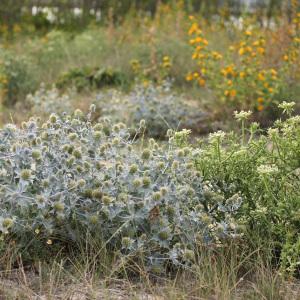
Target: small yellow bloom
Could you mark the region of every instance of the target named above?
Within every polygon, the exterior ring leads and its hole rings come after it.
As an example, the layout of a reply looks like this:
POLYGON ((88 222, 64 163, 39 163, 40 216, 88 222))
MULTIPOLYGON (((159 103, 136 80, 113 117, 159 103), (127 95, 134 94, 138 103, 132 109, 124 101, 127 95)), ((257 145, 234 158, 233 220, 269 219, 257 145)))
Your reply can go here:
POLYGON ((284 61, 288 61, 289 59, 288 55, 284 55, 283 58, 284 61))
POLYGON ((258 78, 259 81, 265 81, 265 76, 261 73, 259 73, 257 78, 258 78))
POLYGON ((198 53, 194 53, 192 56, 193 61, 194 60, 198 58, 198 53))
POLYGON ((239 52, 238 52, 240 56, 244 55, 245 53, 245 47, 244 49, 243 47, 239 49, 239 52))
POLYGON ((193 75, 192 74, 188 74, 186 77, 186 81, 192 81, 193 79, 193 75))
POLYGON ((271 69, 271 73, 273 76, 277 76, 278 72, 274 69, 271 69))
POLYGON ((207 40, 205 39, 202 40, 203 44, 207 46, 209 44, 207 40))
POLYGON ((264 102, 264 101, 263 97, 258 97, 257 100, 259 104, 260 102, 260 104, 264 102))
POLYGON ((242 71, 243 72, 240 72, 239 76, 241 77, 239 78, 243 78, 242 79, 246 77, 246 73, 242 71))
POLYGON ((249 30, 245 31, 245 33, 246 36, 251 36, 252 34, 253 33, 249 30))
POLYGON ((193 23, 190 28, 188 32, 188 35, 193 35, 194 33, 198 33, 198 35, 200 30, 197 23, 193 23))
POLYGON ((39 229, 35 229, 35 233, 38 234, 40 233, 40 230, 39 229))
POLYGON ((52 245, 53 243, 54 242, 50 239, 48 239, 47 242, 48 245, 52 245))
POLYGON ((222 57, 223 56, 219 53, 215 51, 214 52, 213 50, 212 55, 215 60, 220 60, 222 57))

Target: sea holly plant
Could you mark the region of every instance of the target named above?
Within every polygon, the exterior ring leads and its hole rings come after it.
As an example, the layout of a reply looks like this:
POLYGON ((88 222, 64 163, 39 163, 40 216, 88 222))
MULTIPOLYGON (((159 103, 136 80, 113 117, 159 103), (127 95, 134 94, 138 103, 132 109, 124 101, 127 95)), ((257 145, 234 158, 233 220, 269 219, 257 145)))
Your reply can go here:
POLYGON ((71 112, 71 101, 72 91, 70 90, 66 93, 61 95, 58 89, 54 86, 48 90, 45 85, 46 84, 41 84, 40 88, 32 94, 27 95, 26 99, 27 105, 31 106, 31 110, 33 114, 40 114, 42 113, 48 115, 54 111, 58 114, 65 112, 71 112))
POLYGON ((159 84, 154 84, 150 83, 146 86, 139 84, 136 85, 129 95, 125 97, 114 92, 112 95, 109 95, 110 101, 106 102, 107 95, 103 94, 99 94, 97 103, 102 110, 105 117, 109 117, 115 120, 120 120, 135 128, 139 123, 142 118, 147 122, 146 134, 150 137, 159 138, 166 138, 165 132, 169 129, 177 130, 188 129, 192 129, 194 133, 207 130, 207 126, 209 117, 207 113, 205 113, 196 105, 191 104, 181 96, 171 91, 172 83, 170 80, 166 80, 159 84))
POLYGON ((181 134, 169 132, 170 141, 163 146, 159 145, 152 139, 142 147, 138 147, 123 123, 112 124, 107 120, 92 125, 91 118, 95 109, 93 105, 87 117, 78 109, 71 115, 61 115, 51 114, 48 120, 42 124, 33 117, 20 128, 8 123, 0 132, 0 231, 3 238, 8 240, 13 239, 23 252, 29 252, 37 244, 42 255, 44 248, 63 246, 67 248, 74 243, 86 239, 86 232, 105 241, 105 245, 119 254, 132 257, 140 255, 147 266, 159 268, 170 262, 174 264, 190 264, 195 258, 195 253, 198 243, 210 245, 221 244, 224 240, 236 237, 236 226, 233 221, 233 217, 240 204, 239 195, 226 200, 223 194, 214 189, 209 183, 204 183, 194 165, 195 150, 178 142, 178 138, 188 134, 187 130, 181 134))

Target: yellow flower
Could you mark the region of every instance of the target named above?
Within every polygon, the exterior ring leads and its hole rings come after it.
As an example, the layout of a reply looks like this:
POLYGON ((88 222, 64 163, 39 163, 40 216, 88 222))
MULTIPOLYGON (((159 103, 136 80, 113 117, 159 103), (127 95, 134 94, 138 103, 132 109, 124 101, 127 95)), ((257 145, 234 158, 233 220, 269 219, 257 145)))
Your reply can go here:
POLYGON ((164 62, 163 64, 163 68, 166 68, 167 69, 171 67, 172 66, 170 62, 164 62))
POLYGON ((259 104, 260 102, 260 104, 264 102, 264 101, 263 97, 258 97, 257 100, 259 104))
POLYGON ((288 61, 289 59, 288 55, 284 55, 283 58, 284 61, 288 61))
POLYGON ((35 233, 38 234, 40 233, 40 230, 39 229, 35 229, 35 233))
POLYGON ((260 73, 259 73, 257 78, 258 78, 259 81, 264 81, 265 79, 265 78, 264 74, 260 73))
POLYGON ((193 35, 194 33, 201 34, 201 30, 200 30, 198 25, 197 23, 193 23, 190 28, 188 32, 188 35, 193 35))
POLYGON ((246 48, 247 53, 248 52, 252 52, 252 47, 248 46, 246 48))
POLYGON ((274 69, 271 69, 271 73, 273 76, 277 76, 278 72, 274 69))
POLYGON ((186 77, 186 81, 192 81, 193 79, 193 75, 192 74, 188 74, 186 77))
POLYGON ((245 31, 245 33, 246 36, 251 36, 252 34, 253 33, 249 30, 245 31))
POLYGON ((207 46, 209 44, 207 40, 205 39, 202 40, 203 44, 207 46))
POLYGON ((245 78, 246 77, 246 73, 242 71, 242 73, 241 71, 239 75, 240 77, 241 78, 245 78))
POLYGON ((143 83, 143 85, 145 88, 149 86, 149 84, 150 84, 148 80, 144 80, 143 83))
POLYGON ((228 80, 227 82, 228 86, 232 86, 233 84, 232 80, 228 80))
POLYGON ((240 56, 244 55, 245 53, 245 47, 244 49, 243 47, 239 49, 239 52, 238 52, 240 56))
POLYGON ((164 56, 163 59, 164 62, 166 62, 170 61, 170 57, 168 56, 164 56))
POLYGON ((222 55, 219 53, 215 51, 214 52, 213 50, 212 55, 215 60, 218 60, 222 58, 222 55))
POLYGON ((269 93, 273 94, 274 93, 274 89, 272 88, 270 88, 268 89, 269 93))
POLYGON ((50 239, 48 239, 47 242, 48 245, 52 245, 53 243, 54 242, 50 239))
POLYGON ((198 58, 199 57, 198 53, 194 53, 192 56, 193 61, 194 60, 198 58))

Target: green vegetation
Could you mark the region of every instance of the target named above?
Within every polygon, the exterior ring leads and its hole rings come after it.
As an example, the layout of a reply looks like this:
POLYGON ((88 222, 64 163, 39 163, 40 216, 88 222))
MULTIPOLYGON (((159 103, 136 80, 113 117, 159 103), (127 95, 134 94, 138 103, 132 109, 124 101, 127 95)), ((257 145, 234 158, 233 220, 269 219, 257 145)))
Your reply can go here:
POLYGON ((58 1, 57 7, 25 9, 29 2, 11 4, 5 0, 0 5, 0 96, 0 298, 9 299, 225 299, 300 299, 300 139, 299 94, 300 63, 300 15, 297 1, 270 2, 259 9, 245 11, 227 2, 219 8, 218 1, 142 1, 121 1, 102 2, 85 1, 85 6, 74 9, 70 1, 58 1))

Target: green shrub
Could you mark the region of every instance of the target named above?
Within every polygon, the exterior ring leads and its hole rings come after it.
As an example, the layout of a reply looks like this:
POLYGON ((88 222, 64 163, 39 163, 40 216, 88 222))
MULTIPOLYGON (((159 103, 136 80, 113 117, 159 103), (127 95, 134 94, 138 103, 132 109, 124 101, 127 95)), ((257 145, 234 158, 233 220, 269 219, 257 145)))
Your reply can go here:
POLYGON ((210 135, 208 144, 203 146, 197 160, 197 167, 203 177, 217 187, 228 197, 233 194, 240 193, 243 199, 243 204, 237 216, 239 221, 244 223, 248 229, 247 239, 261 247, 272 245, 275 256, 280 252, 282 269, 294 274, 299 266, 300 259, 299 244, 299 235, 300 221, 299 217, 300 205, 300 116, 291 117, 293 103, 284 103, 280 106, 289 114, 289 119, 276 121, 274 126, 268 130, 266 134, 262 134, 257 123, 253 123, 248 127, 246 123, 250 113, 244 112, 236 113, 236 117, 242 124, 242 135, 231 133, 218 132, 210 135))
POLYGON ((51 247, 57 252, 59 245, 69 247, 74 243, 85 240, 87 232, 99 239, 113 252, 133 258, 138 257, 150 268, 162 268, 170 262, 175 265, 192 263, 198 242, 213 246, 235 235, 237 228, 232 221, 235 212, 232 208, 233 202, 238 209, 241 199, 236 195, 228 199, 202 183, 199 173, 195 171, 193 162, 194 150, 183 145, 187 138, 187 131, 175 133, 170 139, 168 144, 162 147, 151 139, 147 147, 137 150, 134 142, 123 124, 111 124, 106 120, 93 126, 90 121, 91 113, 86 117, 78 109, 72 116, 66 115, 61 118, 55 114, 51 114, 48 121, 41 125, 34 118, 22 124, 22 130, 10 124, 0 131, 0 185, 1 211, 0 230, 5 239, 14 239, 22 252, 35 256, 45 256, 51 247))
POLYGON ((83 68, 76 68, 72 69, 67 72, 63 73, 56 82, 56 86, 61 89, 61 88, 74 87, 79 91, 84 89, 97 88, 101 88, 107 86, 123 86, 128 84, 125 74, 119 71, 114 70, 110 68, 90 68, 87 67, 83 68))
POLYGON ((15 57, 12 53, 6 52, 0 52, 1 61, 0 68, 0 74, 1 80, 0 85, 0 89, 2 92, 2 104, 9 106, 16 104, 19 100, 24 100, 27 94, 35 90, 37 83, 32 73, 32 67, 29 61, 22 57, 15 57))

